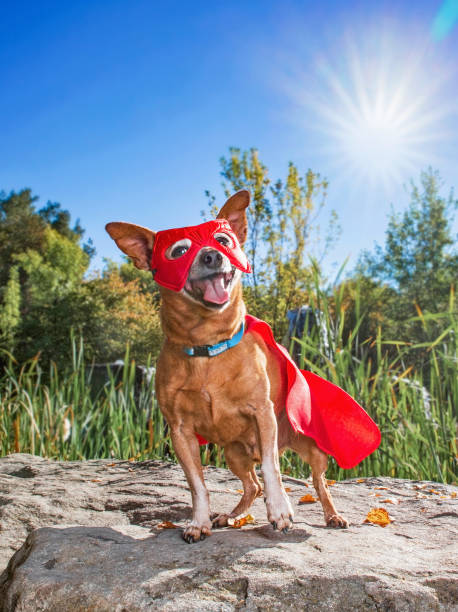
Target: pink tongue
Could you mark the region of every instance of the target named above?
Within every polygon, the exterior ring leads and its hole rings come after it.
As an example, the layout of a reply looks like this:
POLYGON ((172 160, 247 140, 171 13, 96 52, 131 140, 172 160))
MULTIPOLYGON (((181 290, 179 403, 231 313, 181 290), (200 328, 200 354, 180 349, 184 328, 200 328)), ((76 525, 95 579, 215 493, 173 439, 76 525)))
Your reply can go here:
POLYGON ((218 304, 222 304, 229 300, 229 292, 225 289, 224 284, 224 277, 221 275, 211 279, 207 279, 205 284, 205 288, 203 297, 205 301, 218 304))

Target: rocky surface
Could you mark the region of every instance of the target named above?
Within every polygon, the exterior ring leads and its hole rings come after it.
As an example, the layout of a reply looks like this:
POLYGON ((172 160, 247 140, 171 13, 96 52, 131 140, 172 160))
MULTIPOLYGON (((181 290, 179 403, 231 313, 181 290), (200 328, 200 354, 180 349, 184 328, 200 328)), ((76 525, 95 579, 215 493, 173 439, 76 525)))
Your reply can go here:
MULTIPOLYGON (((117 461, 55 462, 28 455, 13 455, 0 459, 0 566, 2 571, 15 551, 0 579, 0 611, 103 611, 133 612, 147 610, 311 610, 397 610, 401 611, 458 610, 457 508, 456 487, 383 478, 343 481, 331 486, 336 505, 352 524, 346 531, 325 528, 320 503, 299 505, 299 498, 307 492, 314 494, 313 488, 293 478, 283 478, 296 510, 295 529, 286 535, 273 531, 266 519, 262 498, 255 501, 252 511, 257 523, 239 529, 229 528, 215 531, 210 539, 189 546, 181 538, 180 529, 163 529, 158 524, 169 520, 181 528, 190 516, 190 495, 180 467, 156 461, 137 463, 117 461), (394 522, 384 528, 363 522, 369 510, 375 506, 387 509, 394 522)), ((239 497, 239 481, 223 469, 207 468, 205 472, 214 510, 231 510, 239 497)))

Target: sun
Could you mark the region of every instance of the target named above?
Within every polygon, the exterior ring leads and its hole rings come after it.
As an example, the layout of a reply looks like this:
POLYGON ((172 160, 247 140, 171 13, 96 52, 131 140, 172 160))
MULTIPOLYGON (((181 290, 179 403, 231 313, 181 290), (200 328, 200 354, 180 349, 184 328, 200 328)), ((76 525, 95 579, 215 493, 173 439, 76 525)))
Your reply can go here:
POLYGON ((404 38, 380 28, 375 36, 366 31, 365 37, 349 36, 329 52, 318 55, 307 69, 307 83, 301 88, 299 78, 289 90, 294 96, 296 105, 302 112, 302 121, 307 130, 313 130, 320 145, 320 155, 345 178, 366 186, 389 189, 394 183, 402 183, 424 166, 435 162, 435 150, 438 143, 446 137, 445 120, 450 111, 444 102, 444 84, 451 79, 443 64, 439 69, 431 47, 404 33, 404 38))

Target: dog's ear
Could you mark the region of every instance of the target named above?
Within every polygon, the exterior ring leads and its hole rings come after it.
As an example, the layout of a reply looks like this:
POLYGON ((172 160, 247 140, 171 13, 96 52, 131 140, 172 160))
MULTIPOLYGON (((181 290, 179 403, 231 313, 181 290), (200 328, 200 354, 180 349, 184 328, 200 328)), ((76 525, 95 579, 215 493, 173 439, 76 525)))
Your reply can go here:
POLYGON ((241 245, 245 243, 247 235, 247 224, 246 209, 250 202, 250 193, 246 190, 240 190, 229 198, 219 212, 217 218, 219 219, 223 218, 229 222, 241 245))
POLYGON ((131 258, 135 266, 139 269, 146 270, 150 270, 152 251, 155 233, 146 228, 132 224, 123 222, 111 222, 106 225, 105 229, 120 249, 131 258))

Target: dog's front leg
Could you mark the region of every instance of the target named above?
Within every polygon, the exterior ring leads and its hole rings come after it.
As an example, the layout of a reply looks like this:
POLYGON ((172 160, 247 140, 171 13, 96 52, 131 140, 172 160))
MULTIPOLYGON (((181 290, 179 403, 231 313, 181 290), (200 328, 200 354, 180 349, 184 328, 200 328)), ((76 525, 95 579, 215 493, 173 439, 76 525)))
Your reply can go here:
POLYGON ((285 533, 292 527, 293 519, 293 511, 281 480, 277 442, 277 422, 275 416, 272 402, 268 401, 268 405, 262 410, 257 410, 256 414, 261 452, 261 469, 264 482, 265 498, 268 519, 275 529, 281 530, 285 533))
POLYGON ((193 514, 191 522, 185 529, 183 533, 183 538, 189 543, 195 542, 211 535, 211 528, 209 498, 208 492, 205 485, 199 450, 199 445, 193 430, 186 431, 182 425, 171 426, 171 435, 173 447, 179 461, 184 471, 191 490, 193 510, 193 514))

